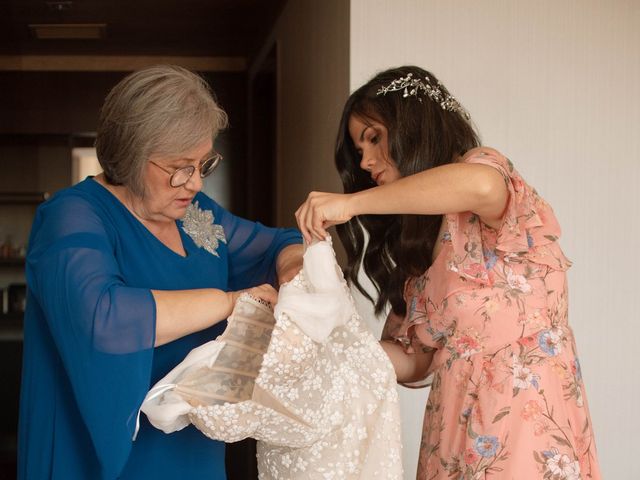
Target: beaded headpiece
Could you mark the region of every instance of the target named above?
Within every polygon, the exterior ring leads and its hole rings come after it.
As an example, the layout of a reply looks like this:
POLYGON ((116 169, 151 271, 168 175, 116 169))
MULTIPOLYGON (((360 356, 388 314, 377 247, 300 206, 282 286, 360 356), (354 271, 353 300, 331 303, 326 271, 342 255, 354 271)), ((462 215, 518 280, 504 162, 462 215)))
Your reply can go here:
POLYGON ((401 77, 392 81, 389 85, 381 87, 377 92, 377 95, 385 95, 390 92, 402 91, 405 98, 412 96, 416 97, 422 103, 421 93, 426 96, 438 104, 444 110, 458 113, 468 120, 470 117, 469 113, 465 110, 455 98, 449 94, 444 95, 441 89, 442 85, 438 82, 434 87, 428 77, 424 77, 424 80, 420 78, 413 78, 413 73, 408 73, 406 77, 401 77))

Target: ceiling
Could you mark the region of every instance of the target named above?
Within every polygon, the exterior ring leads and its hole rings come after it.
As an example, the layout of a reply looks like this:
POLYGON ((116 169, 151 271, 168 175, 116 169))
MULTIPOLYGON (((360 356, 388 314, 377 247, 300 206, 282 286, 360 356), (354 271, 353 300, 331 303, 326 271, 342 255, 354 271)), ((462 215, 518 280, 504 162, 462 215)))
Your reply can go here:
POLYGON ((0 0, 0 55, 109 55, 132 56, 136 55, 242 57, 249 59, 257 53, 287 0, 82 0, 60 1, 30 0, 0 0), (41 40, 34 37, 29 24, 105 24, 105 37, 101 39, 82 40, 56 39, 41 40))

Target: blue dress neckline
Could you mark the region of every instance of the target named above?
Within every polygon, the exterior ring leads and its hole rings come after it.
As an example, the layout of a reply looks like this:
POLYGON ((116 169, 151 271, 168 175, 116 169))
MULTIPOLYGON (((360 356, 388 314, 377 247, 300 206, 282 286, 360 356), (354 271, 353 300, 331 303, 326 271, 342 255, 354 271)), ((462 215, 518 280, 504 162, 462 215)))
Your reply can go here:
POLYGON ((89 176, 77 186, 89 186, 106 200, 117 205, 122 211, 126 212, 126 216, 134 223, 138 225, 140 230, 158 244, 176 257, 177 259, 187 261, 194 257, 192 247, 198 248, 182 228, 182 221, 178 219, 174 221, 180 236, 185 255, 181 255, 170 248, 166 245, 156 236, 124 205, 120 199, 107 188, 96 180, 94 176, 89 176))

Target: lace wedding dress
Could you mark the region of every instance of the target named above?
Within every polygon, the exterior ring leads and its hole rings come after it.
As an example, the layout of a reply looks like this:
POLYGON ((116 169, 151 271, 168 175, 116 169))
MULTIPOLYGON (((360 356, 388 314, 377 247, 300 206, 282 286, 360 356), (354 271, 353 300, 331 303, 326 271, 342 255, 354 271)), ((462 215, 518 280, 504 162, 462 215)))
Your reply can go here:
POLYGON ((303 270, 290 282, 282 286, 275 310, 246 294, 240 297, 223 334, 217 339, 193 350, 180 364, 150 390, 141 408, 153 425, 167 433, 181 429, 192 423, 208 437, 230 443, 250 436, 258 440, 258 466, 260 479, 400 479, 402 475, 400 425, 395 374, 387 356, 357 314, 347 285, 337 264, 330 240, 312 244, 305 253, 303 270))

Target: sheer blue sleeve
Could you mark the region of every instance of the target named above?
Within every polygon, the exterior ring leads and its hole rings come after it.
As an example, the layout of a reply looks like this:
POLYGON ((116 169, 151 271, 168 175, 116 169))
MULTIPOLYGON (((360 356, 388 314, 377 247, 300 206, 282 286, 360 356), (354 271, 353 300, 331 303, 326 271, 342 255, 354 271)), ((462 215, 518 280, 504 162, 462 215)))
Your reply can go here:
POLYGON ((236 216, 227 211, 204 195, 202 206, 213 204, 215 222, 223 226, 227 242, 229 257, 229 289, 236 290, 266 283, 277 284, 276 265, 277 256, 283 248, 289 245, 302 243, 302 236, 298 230, 266 227, 258 222, 253 222, 236 216))
POLYGON ((30 294, 43 311, 81 414, 106 477, 116 478, 126 463, 130 451, 137 411, 149 387, 155 337, 155 303, 150 290, 126 285, 120 271, 114 248, 115 237, 89 202, 79 196, 66 196, 44 204, 39 210, 33 227, 27 264, 27 278, 30 294))

